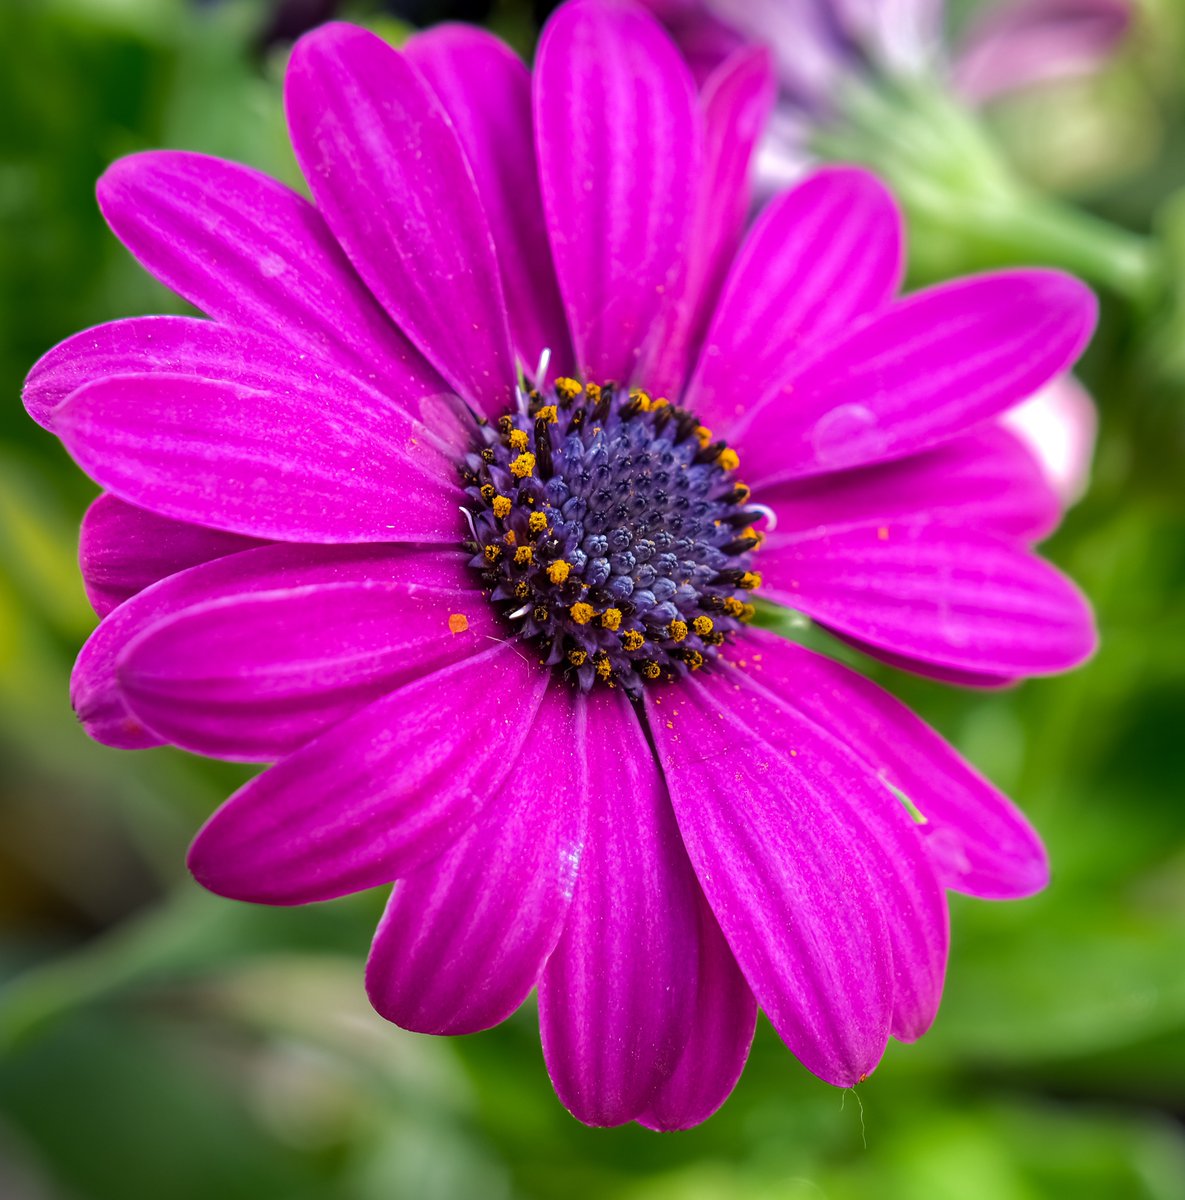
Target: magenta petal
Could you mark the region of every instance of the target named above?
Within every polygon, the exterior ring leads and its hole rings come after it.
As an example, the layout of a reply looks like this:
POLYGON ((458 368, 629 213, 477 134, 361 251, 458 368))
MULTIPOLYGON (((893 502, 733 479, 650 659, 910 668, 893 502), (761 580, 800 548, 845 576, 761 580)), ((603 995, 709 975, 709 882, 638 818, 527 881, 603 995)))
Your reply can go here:
POLYGON ((549 21, 540 40, 535 76, 534 109, 541 185, 551 244, 576 355, 575 371, 599 382, 631 380, 637 355, 682 271, 702 153, 702 129, 692 80, 674 45, 650 15, 629 4, 579 3, 562 6, 549 21))
POLYGON ((139 593, 111 612, 100 624, 80 651, 71 680, 71 700, 76 713, 90 737, 107 745, 129 749, 160 744, 162 739, 149 732, 127 707, 117 686, 116 663, 125 646, 145 629, 188 608, 229 596, 246 596, 257 592, 330 583, 396 579, 407 573, 423 583, 434 579, 438 588, 448 588, 464 578, 463 556, 453 552, 416 550, 406 547, 310 547, 295 545, 270 545, 221 558, 170 576, 139 593))
POLYGON ((357 270, 388 313, 467 401, 480 411, 496 412, 510 404, 515 377, 506 310, 490 229, 458 137, 436 97, 405 58, 372 33, 346 24, 327 24, 300 39, 293 51, 286 78, 285 99, 294 150, 321 212, 357 270))
POLYGON ((792 698, 792 704, 818 724, 832 731, 885 782, 904 793, 926 821, 917 827, 946 887, 987 899, 1019 898, 1040 890, 1048 881, 1048 860, 1039 838, 1021 812, 906 706, 866 678, 837 662, 759 631, 753 632, 763 651, 758 661, 746 652, 751 671, 768 689, 792 698))
POLYGON ((755 735, 747 720, 733 714, 737 702, 726 678, 711 683, 688 680, 677 689, 646 693, 646 710, 684 842, 704 892, 755 997, 785 1042, 807 1068, 829 1082, 850 1087, 872 1071, 881 1058, 890 1032, 894 998, 894 966, 886 906, 879 851, 849 817, 839 789, 854 786, 853 798, 868 790, 847 770, 843 753, 800 719, 784 724, 777 734, 778 749, 755 735))
POLYGON ((427 429, 386 404, 382 396, 344 379, 320 380, 293 375, 282 388, 172 374, 115 376, 81 387, 53 413, 56 430, 73 458, 98 484, 128 502, 172 518, 256 538, 325 543, 401 540, 455 542, 461 530, 455 465, 427 429))
POLYGON ((974 674, 1016 677, 1053 673, 1078 665, 1095 650, 1096 636, 1089 605, 1072 583, 1046 562, 1015 543, 972 529, 931 524, 891 524, 822 529, 811 534, 772 534, 760 556, 766 596, 801 611, 844 634, 903 656, 974 674))
POLYGON ((691 1128, 710 1117, 730 1095, 744 1067, 753 1038, 757 1012, 756 1001, 702 894, 699 901, 700 935, 698 962, 698 983, 691 1035, 676 1069, 638 1120, 652 1129, 667 1131, 691 1128))
MULTIPOLYGON (((877 886, 883 898, 894 965, 894 998, 890 1033, 901 1041, 914 1041, 929 1029, 937 1013, 944 982, 949 945, 949 920, 945 896, 915 825, 898 798, 889 793, 878 774, 798 702, 797 690, 766 686, 758 671, 741 676, 748 686, 748 693, 730 688, 725 692, 736 711, 770 746, 784 736, 798 753, 789 756, 800 770, 808 768, 799 739, 814 743, 815 763, 825 787, 827 800, 845 818, 877 877, 877 886)), ((768 638, 766 659, 776 659, 779 647, 768 638)))
POLYGON ((208 601, 153 625, 128 645, 116 663, 119 690, 133 714, 164 739, 195 753, 231 760, 270 761, 291 752, 359 709, 408 682, 479 652, 503 635, 492 607, 476 587, 438 591, 421 585, 413 568, 405 578, 316 584, 208 601))
POLYGON ((202 563, 264 544, 257 540, 173 520, 132 506, 110 494, 102 494, 91 504, 83 518, 80 533, 79 560, 87 597, 101 617, 135 594, 163 578, 202 563))
POLYGON ((265 333, 398 395, 411 378, 417 392, 440 392, 442 382, 381 310, 351 267, 318 212, 306 199, 269 177, 241 165, 194 153, 155 151, 123 158, 110 167, 98 184, 98 202, 113 231, 151 274, 197 307, 220 321, 265 333))
POLYGON ((858 168, 834 167, 819 171, 769 204, 750 232, 729 275, 685 399, 686 405, 719 433, 727 435, 739 416, 765 393, 771 380, 784 379, 818 338, 888 304, 899 286, 903 268, 901 216, 889 192, 875 176, 858 168))
POLYGON ((1017 437, 1002 427, 989 426, 908 458, 867 467, 790 481, 762 491, 760 499, 776 512, 779 532, 858 524, 876 524, 929 519, 988 530, 1032 541, 1042 538, 1056 526, 1061 514, 1061 504, 1034 456, 1017 437))
POLYGON ((581 1122, 607 1127, 632 1120, 645 1110, 677 1065, 693 1025, 698 937, 696 886, 657 766, 636 714, 624 694, 603 689, 584 697, 590 765, 588 829, 579 878, 563 934, 539 984, 539 1014, 544 1056, 559 1099, 581 1122))
POLYGON ((367 967, 367 992, 378 1013, 405 1028, 424 1033, 463 1034, 489 1028, 512 1014, 532 990, 563 929, 583 849, 588 764, 592 751, 586 740, 583 704, 563 681, 553 681, 508 778, 487 803, 481 821, 442 857, 398 882, 375 937, 367 967))
POLYGON ((856 326, 768 388, 764 400, 744 417, 735 430, 747 479, 756 489, 790 478, 902 457, 952 437, 1017 405, 1070 365, 1084 348, 1094 325, 1097 305, 1093 295, 1077 280, 1050 270, 1022 269, 962 279, 909 296, 856 326))
POLYGON ((853 647, 868 657, 897 669, 962 688, 986 690, 999 690, 1014 687, 1022 680, 1022 676, 994 674, 962 670, 940 666, 922 659, 892 652, 832 629, 832 633, 841 641, 853 647))
MULTIPOLYGON (((176 316, 151 316, 110 322, 78 333, 55 346, 32 367, 24 385, 23 400, 31 418, 52 432, 52 411, 77 388, 106 376, 142 373, 155 370, 196 375, 225 377, 228 372, 253 378, 258 374, 258 358, 253 352, 261 342, 257 336, 209 321, 176 316)), ((279 357, 283 347, 272 342, 267 357, 279 357)))
POLYGON ((533 373, 545 348, 551 350, 553 364, 569 364, 573 357, 550 251, 538 183, 532 113, 530 73, 524 63, 497 37, 472 25, 441 25, 411 38, 404 47, 404 54, 428 81, 451 119, 473 172, 496 247, 514 343, 526 371, 533 373))
POLYGON ((549 676, 523 659, 514 646, 504 644, 415 681, 381 699, 273 766, 241 789, 210 818, 191 846, 188 865, 199 883, 220 895, 258 903, 291 904, 324 900, 393 881, 446 852, 471 827, 507 775, 542 700, 549 676))
POLYGON ((705 155, 684 269, 658 329, 649 339, 637 376, 654 395, 679 395, 690 366, 689 355, 703 337, 731 259, 739 245, 751 202, 750 163, 773 104, 777 88, 769 53, 762 47, 746 47, 733 55, 707 79, 701 97, 705 128, 705 155))
POLYGON ((53 431, 53 409, 81 386, 112 376, 161 372, 224 380, 264 390, 302 384, 366 394, 411 415, 432 426, 437 439, 457 451, 469 449, 469 433, 458 416, 461 406, 454 401, 451 420, 443 382, 411 354, 407 364, 387 362, 381 391, 370 386, 379 378, 373 370, 366 372, 366 382, 357 382, 359 372, 342 371, 340 364, 314 360, 271 334, 200 319, 177 316, 153 316, 116 321, 81 332, 51 349, 32 369, 25 384, 24 401, 35 421, 53 431), (427 379, 434 391, 425 391, 427 379))

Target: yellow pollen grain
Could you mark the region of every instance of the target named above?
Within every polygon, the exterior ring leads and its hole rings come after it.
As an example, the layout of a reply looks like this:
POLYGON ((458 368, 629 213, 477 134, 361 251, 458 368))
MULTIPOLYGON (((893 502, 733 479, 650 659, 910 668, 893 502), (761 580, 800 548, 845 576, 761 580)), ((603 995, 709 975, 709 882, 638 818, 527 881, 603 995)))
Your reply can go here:
POLYGON ((637 403, 642 411, 646 412, 650 411, 652 404, 651 398, 647 392, 642 389, 635 388, 630 390, 629 395, 631 400, 637 403))
POLYGON ((507 545, 514 546, 517 540, 515 532, 512 530, 508 530, 503 537, 507 545))
POLYGON ((496 489, 489 483, 482 485, 480 490, 480 494, 487 502, 491 502, 496 497, 496 489))
POLYGON ((578 667, 584 664, 587 659, 587 652, 582 649, 572 649, 567 655, 568 661, 574 666, 578 667))
POLYGON ((744 608, 743 602, 734 597, 727 597, 724 601, 724 611, 729 615, 733 617, 740 617, 744 608))
POLYGON ((533 560, 533 551, 531 546, 521 546, 516 549, 514 558, 515 564, 523 566, 531 564, 533 560))
POLYGON ((667 636, 672 640, 676 642, 681 642, 687 637, 688 631, 688 625, 681 620, 676 619, 671 621, 667 629, 667 636))
POLYGON ((645 637, 639 630, 627 630, 622 636, 622 641, 624 648, 628 651, 635 651, 641 648, 645 642, 645 637))
POLYGON ((552 583, 558 585, 564 583, 567 579, 571 571, 571 565, 563 560, 559 560, 550 564, 547 570, 548 577, 552 583))
POLYGON ((693 430, 693 434, 702 448, 706 448, 712 442, 712 434, 710 429, 704 426, 700 425, 693 430))
POLYGON ((502 553, 502 548, 495 544, 489 544, 484 547, 483 553, 487 561, 494 563, 498 561, 502 553))
POLYGON ((557 394, 566 402, 570 402, 580 395, 582 388, 581 384, 576 380, 568 377, 558 377, 555 382, 554 387, 557 394))
POLYGON ((594 608, 588 603, 581 601, 571 606, 569 610, 570 615, 575 622, 580 625, 586 625, 593 619, 596 614, 594 608))
POLYGON ((585 388, 589 402, 596 403, 601 398, 602 388, 598 385, 594 383, 588 383, 585 388))
POLYGON ((746 571, 738 583, 739 587, 746 590, 753 590, 761 586, 762 581, 762 577, 760 573, 751 571, 746 571))
POLYGON ((740 614, 740 619, 745 622, 749 622, 753 620, 756 614, 756 606, 750 603, 742 604, 742 610, 740 614))
POLYGON ((531 533, 536 535, 544 531, 547 526, 547 518, 545 514, 541 512, 533 512, 529 515, 528 522, 528 528, 531 533))
POLYGON ((529 443, 529 438, 525 431, 517 429, 512 429, 507 436, 507 441, 510 448, 517 452, 525 451, 529 443))
POLYGON ((739 457, 734 449, 727 447, 721 451, 717 457, 717 462, 724 470, 729 471, 735 470, 739 465, 739 457))
POLYGON ((451 613, 448 618, 448 626, 450 630, 454 635, 465 632, 469 626, 469 621, 466 615, 461 613, 451 613))
POLYGON ((611 631, 616 631, 620 626, 622 619, 622 614, 621 610, 612 607, 605 610, 601 617, 601 623, 603 627, 611 631))
POLYGON ((492 509, 496 517, 500 519, 505 517, 510 513, 512 506, 512 502, 510 498, 503 495, 495 495, 492 501, 492 509))
POLYGON ((556 405, 546 405, 541 407, 536 411, 535 415, 537 419, 542 419, 548 423, 554 424, 558 422, 558 411, 556 405))
POLYGON ((652 409, 659 409, 670 405, 669 399, 665 397, 658 397, 653 400, 651 405, 652 409))
MULTIPOLYGON (((657 678, 661 673, 661 669, 657 663, 653 661, 648 661, 641 665, 640 671, 647 678, 652 680, 657 678)), ((669 727, 673 727, 673 724, 669 727)))
MULTIPOLYGON (((524 579, 516 582, 513 590, 517 599, 526 599, 530 593, 530 586, 524 579)), ((528 548, 521 548, 516 553, 516 563, 523 549, 530 549, 528 548)))
POLYGON ((684 660, 693 671, 701 668, 704 661, 703 655, 697 651, 685 652, 684 660))
POLYGON ((692 628, 696 634, 702 637, 708 634, 712 631, 714 624, 711 618, 705 615, 700 615, 695 618, 692 623, 692 628))
POLYGON ((603 680, 607 680, 612 672, 612 665, 607 655, 602 652, 595 656, 594 663, 597 676, 603 680))
POLYGON ((524 478, 532 473, 535 467, 536 459, 534 453, 525 452, 518 455, 510 464, 511 474, 517 478, 524 478))

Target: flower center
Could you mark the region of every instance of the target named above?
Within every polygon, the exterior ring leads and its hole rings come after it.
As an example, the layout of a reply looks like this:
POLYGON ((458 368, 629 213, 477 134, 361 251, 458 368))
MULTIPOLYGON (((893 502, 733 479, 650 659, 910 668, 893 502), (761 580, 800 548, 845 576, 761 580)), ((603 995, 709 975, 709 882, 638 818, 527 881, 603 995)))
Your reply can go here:
POLYGON ((636 695, 647 682, 673 679, 705 666, 754 609, 745 596, 761 582, 750 561, 762 538, 752 525, 762 514, 748 506, 750 490, 736 479, 737 455, 686 411, 640 391, 559 378, 550 389, 522 396, 519 408, 480 428, 478 445, 463 466, 473 535, 471 562, 516 635, 534 644, 543 658, 586 692, 600 679, 636 695))

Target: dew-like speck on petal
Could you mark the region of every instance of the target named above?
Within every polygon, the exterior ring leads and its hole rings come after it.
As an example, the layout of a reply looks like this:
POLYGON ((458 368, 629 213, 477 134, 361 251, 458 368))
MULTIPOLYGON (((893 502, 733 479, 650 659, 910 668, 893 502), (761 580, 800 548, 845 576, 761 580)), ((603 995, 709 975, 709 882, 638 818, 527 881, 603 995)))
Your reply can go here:
POLYGON ((877 415, 862 404, 843 404, 827 412, 816 424, 811 436, 812 445, 819 463, 836 468, 875 455, 879 450, 886 434, 878 428, 877 415))

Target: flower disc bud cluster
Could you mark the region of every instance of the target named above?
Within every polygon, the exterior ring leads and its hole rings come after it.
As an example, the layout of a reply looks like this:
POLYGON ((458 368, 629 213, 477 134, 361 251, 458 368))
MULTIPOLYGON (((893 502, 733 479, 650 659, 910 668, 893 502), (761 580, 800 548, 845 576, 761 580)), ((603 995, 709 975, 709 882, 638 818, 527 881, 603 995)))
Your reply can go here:
POLYGON ((646 682, 673 679, 706 666, 740 625, 754 615, 749 595, 761 582, 750 561, 762 538, 753 525, 763 514, 749 506, 749 489, 736 479, 738 456, 686 411, 642 391, 560 378, 546 392, 530 392, 516 410, 481 428, 481 443, 463 464, 473 531, 472 562, 517 635, 536 644, 546 664, 556 667, 584 691, 603 680, 637 694, 646 682))

